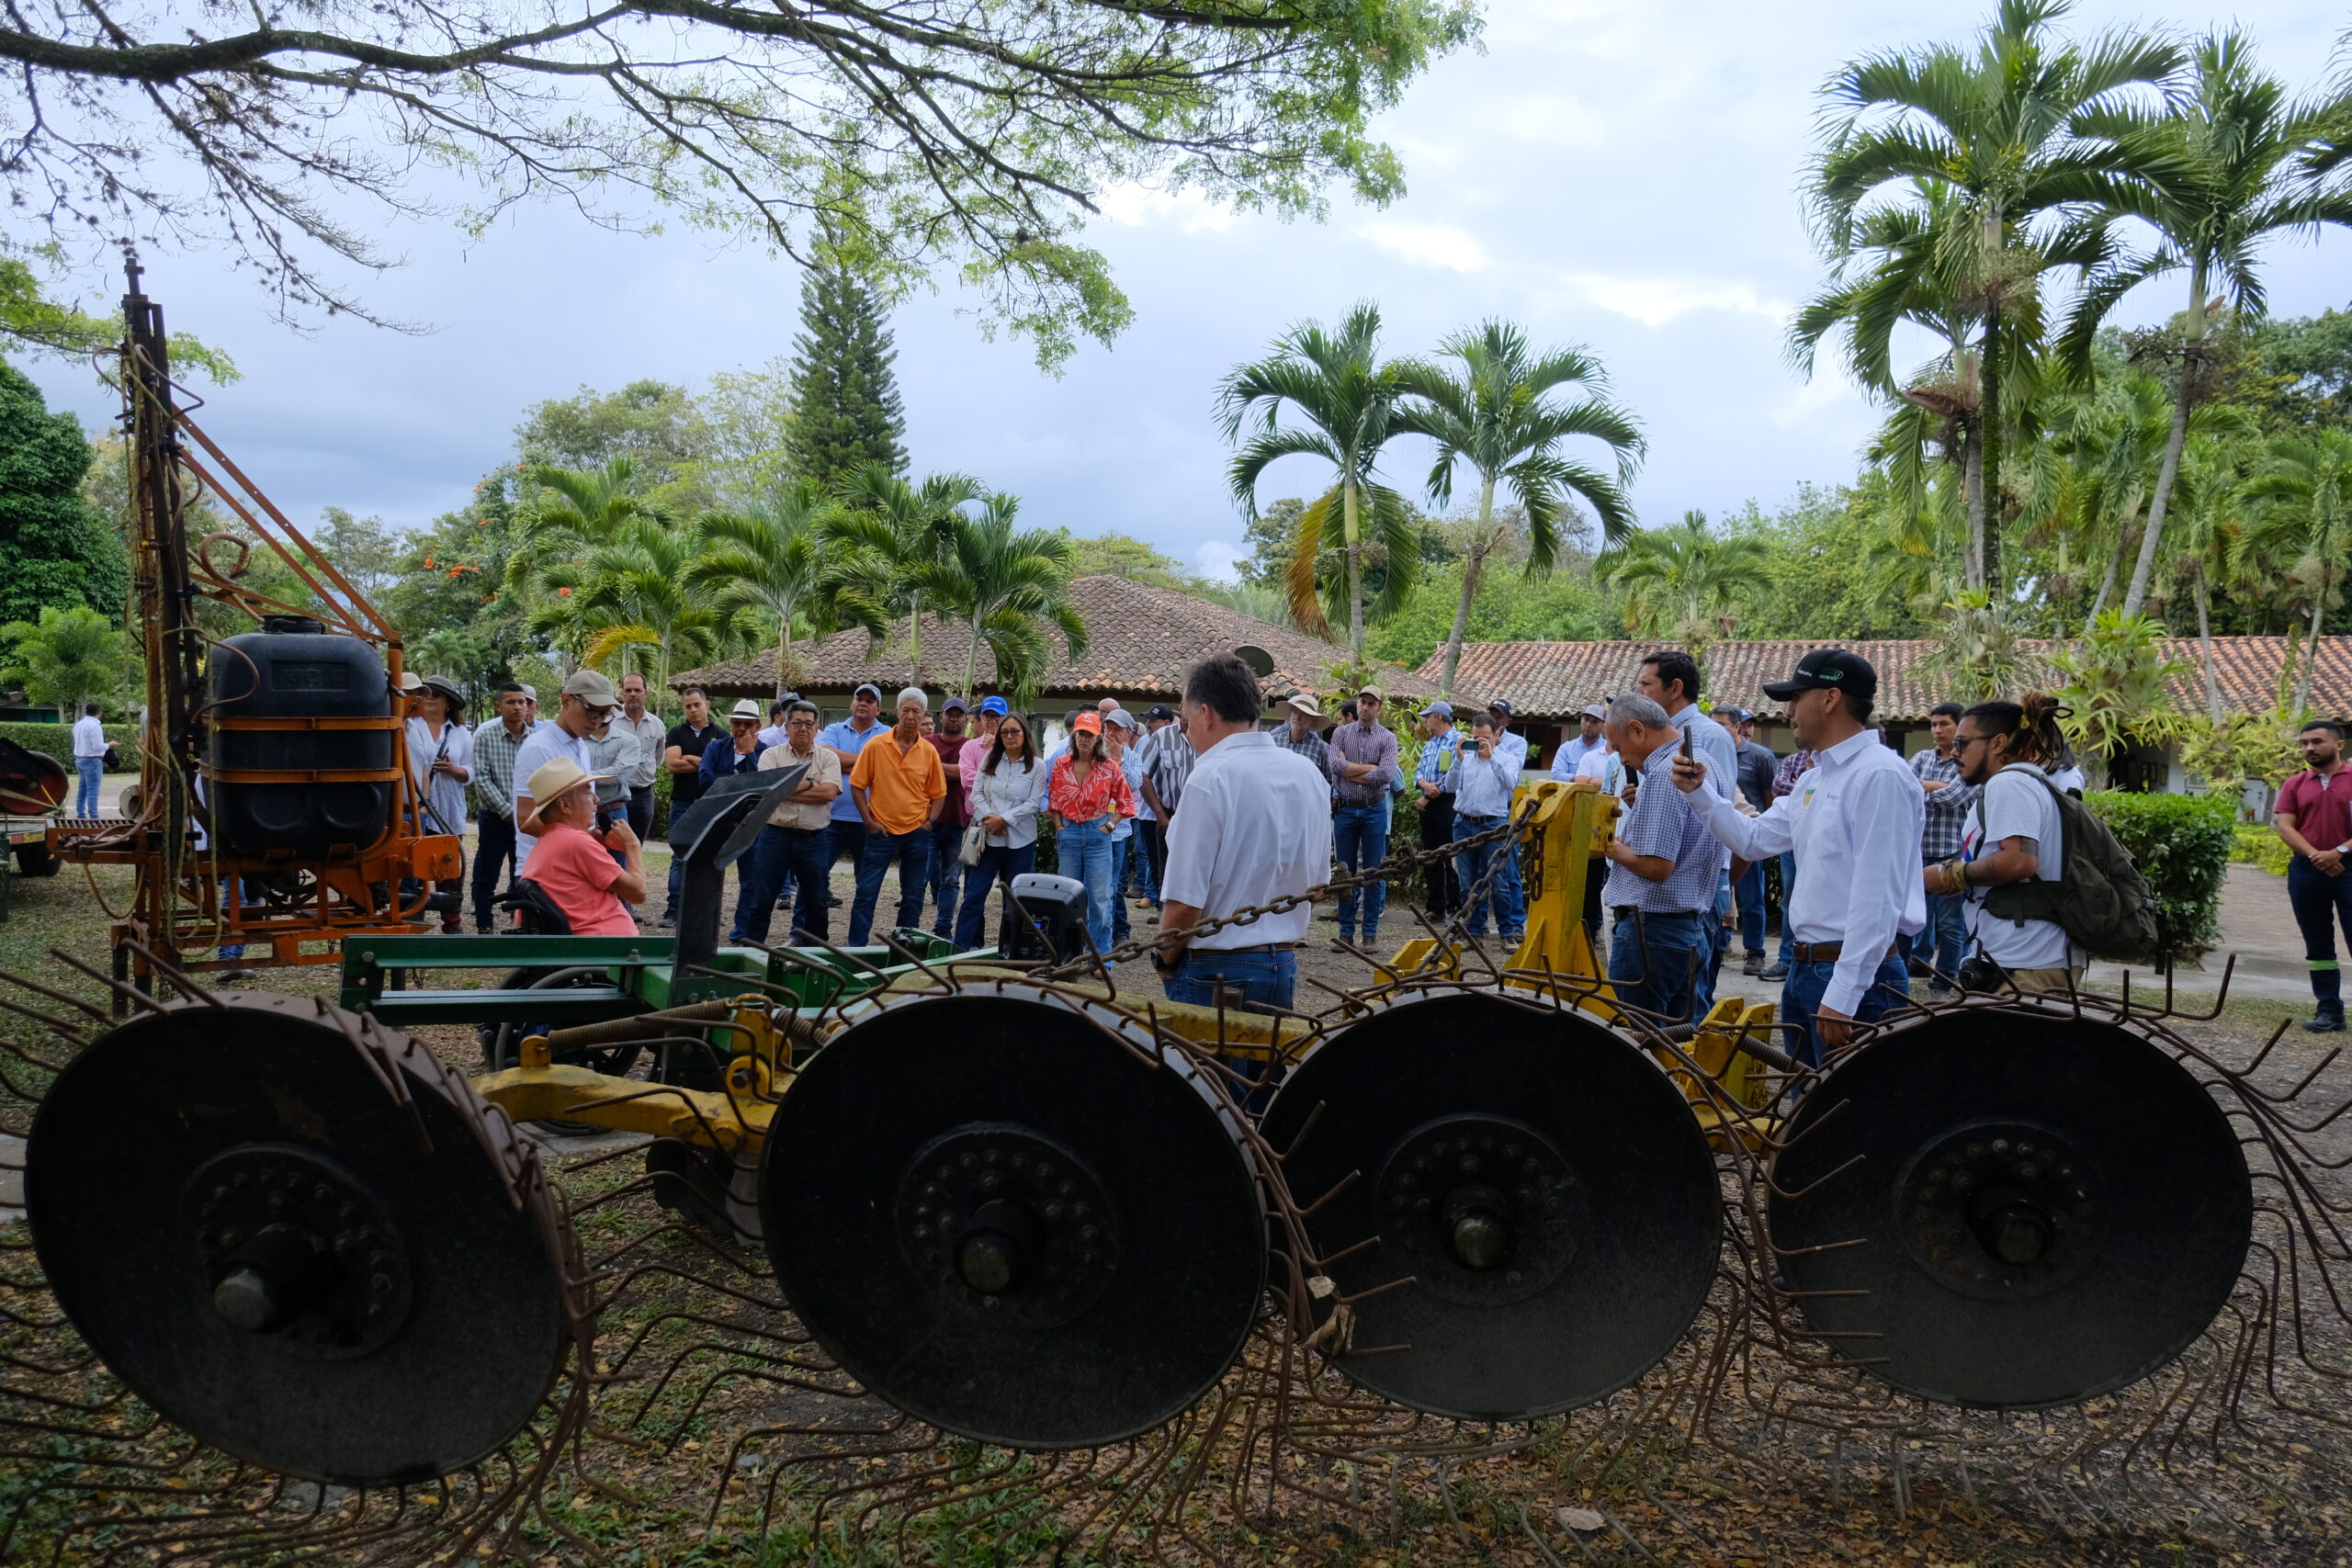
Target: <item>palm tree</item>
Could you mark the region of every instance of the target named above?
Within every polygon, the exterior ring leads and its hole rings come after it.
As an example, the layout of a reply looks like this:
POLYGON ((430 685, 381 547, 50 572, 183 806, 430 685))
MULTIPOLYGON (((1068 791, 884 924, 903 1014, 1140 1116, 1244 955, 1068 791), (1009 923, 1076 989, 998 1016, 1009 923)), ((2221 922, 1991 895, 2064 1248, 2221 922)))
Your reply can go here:
POLYGON ((2259 316, 2267 304, 2257 265, 2264 244, 2285 230, 2316 231, 2321 224, 2352 225, 2352 190, 2327 190, 2310 183, 2301 167, 2346 110, 2344 99, 2299 102, 2254 63, 2250 41, 2234 30, 2208 36, 2194 51, 2192 85, 2177 103, 2162 111, 2107 107, 2078 118, 2077 128, 2120 148, 2142 177, 2117 185, 2106 205, 2116 216, 2141 219, 2156 231, 2157 245, 2146 254, 2118 256, 2089 276, 2061 338, 2061 362, 2078 377, 2087 375, 2095 334, 2116 305, 2143 281, 2186 271, 2189 291, 2182 323, 2182 368, 2162 464, 2148 503, 2148 524, 2122 607, 2127 615, 2139 610, 2149 587, 2194 408, 2209 389, 2207 331, 2221 308, 2259 316))
POLYGON ((961 474, 933 475, 913 485, 875 462, 852 472, 815 523, 816 533, 828 556, 820 585, 820 602, 835 624, 865 626, 876 637, 886 636, 888 624, 901 614, 909 618, 909 659, 920 680, 922 616, 924 609, 924 568, 944 560, 952 527, 965 505, 983 499, 979 481, 961 474))
POLYGON ((2188 580, 2198 617, 2199 656, 2209 717, 2216 726, 2225 721, 2211 635, 2211 595, 2214 584, 2228 581, 2233 541, 2244 530, 2240 493, 2239 455, 2251 444, 2227 443, 2213 437, 2191 437, 2185 446, 2177 472, 2171 570, 2188 580))
POLYGON ((509 585, 531 593, 539 601, 533 617, 569 660, 579 655, 582 623, 571 600, 583 581, 578 566, 592 550, 622 542, 641 527, 661 527, 669 521, 664 513, 636 492, 637 474, 635 460, 623 455, 594 469, 571 469, 538 464, 527 472, 537 491, 519 513, 515 546, 506 563, 509 585))
POLYGON ((533 617, 534 629, 562 627, 582 636, 581 660, 594 667, 619 658, 626 673, 631 648, 649 648, 654 654, 653 689, 663 690, 676 654, 703 658, 715 650, 725 618, 687 586, 686 576, 695 558, 695 540, 649 522, 639 522, 619 536, 589 551, 583 558, 551 565, 545 574, 564 603, 561 608, 544 610, 533 617))
POLYGON ((51 605, 40 608, 37 622, 15 621, 0 626, 0 637, 13 645, 0 679, 22 685, 31 700, 57 704, 69 726, 91 701, 111 698, 121 683, 130 651, 130 638, 118 621, 82 605, 61 608, 51 605))
POLYGON ((2260 542, 2282 540, 2301 548, 2286 581, 2309 604, 2308 652, 2296 674, 2292 712, 2298 717, 2308 710, 2312 664, 2316 659, 2324 612, 2352 558, 2352 431, 2326 426, 2310 437, 2282 436, 2270 442, 2264 468, 2244 485, 2243 495, 2263 506, 2250 533, 2260 542))
POLYGON ((1769 550, 1762 541, 1748 536, 1722 536, 1710 529, 1704 512, 1692 510, 1673 526, 1638 530, 1600 558, 1596 569, 1605 581, 1626 591, 1626 626, 1637 637, 1675 639, 1696 650, 1711 640, 1730 635, 1740 598, 1769 584, 1769 550))
POLYGON ((1605 541, 1616 544, 1633 530, 1632 510, 1619 485, 1630 480, 1646 444, 1629 412, 1605 397, 1608 378, 1598 361, 1577 346, 1533 356, 1521 329, 1497 320, 1448 337, 1439 353, 1461 364, 1458 373, 1440 365, 1410 362, 1398 367, 1399 379, 1410 398, 1395 415, 1398 430, 1430 436, 1439 448, 1428 479, 1429 495, 1441 505, 1450 502, 1454 469, 1465 461, 1479 478, 1478 527, 1465 558, 1463 585, 1445 652, 1441 692, 1450 697, 1484 559, 1509 535, 1510 525, 1495 521, 1498 484, 1507 484, 1517 497, 1528 523, 1528 575, 1548 572, 1556 558, 1572 498, 1581 498, 1598 517, 1605 541), (1615 455, 1615 477, 1560 455, 1560 444, 1578 435, 1597 438, 1615 455), (1585 389, 1574 402, 1552 401, 1547 394, 1568 384, 1585 389))
MULTIPOLYGON (((2068 9, 2064 0, 2003 0, 1973 51, 1948 45, 1865 57, 1840 69, 1824 91, 1834 118, 1810 183, 1820 231, 1831 254, 1843 257, 1884 231, 1872 228, 1873 200, 1892 185, 1907 187, 1920 234, 1936 236, 1916 276, 1949 292, 1974 329, 1975 409, 1966 451, 1972 582, 1999 590, 2001 389, 2016 333, 2030 344, 2041 336, 2038 280, 2052 265, 2085 265, 2098 257, 2098 224, 2082 221, 2086 207, 2109 195, 2130 173, 2128 154, 2112 142, 2088 142, 2073 131, 2078 117, 2123 105, 2134 87, 2160 83, 2177 68, 2180 51, 2167 41, 2111 32, 2084 46, 2056 44, 2049 26, 2068 9)), ((1871 319, 1888 322, 1926 308, 1906 287, 1890 284, 1897 298, 1871 319)), ((1954 373, 1966 381, 1966 354, 1954 373)))
POLYGON ((1258 431, 1236 455, 1227 469, 1233 494, 1250 517, 1256 517, 1256 482, 1266 468, 1283 457, 1305 455, 1322 457, 1337 470, 1333 487, 1301 513, 1285 584, 1295 622, 1317 635, 1329 636, 1329 626, 1317 601, 1316 565, 1336 504, 1344 557, 1351 652, 1357 663, 1364 660, 1363 549, 1368 531, 1385 547, 1387 566, 1378 609, 1394 608, 1408 592, 1419 553, 1411 516, 1400 495, 1372 479, 1380 450, 1397 431, 1397 401, 1403 391, 1397 367, 1378 360, 1379 310, 1365 301, 1353 308, 1334 333, 1313 321, 1304 322, 1277 338, 1268 357, 1236 367, 1219 384, 1218 414, 1227 441, 1238 442, 1254 417, 1258 431), (1306 428, 1283 428, 1278 417, 1286 404, 1306 423, 1306 428))
POLYGON ((695 527, 701 551, 687 570, 685 582, 692 591, 711 595, 713 607, 725 615, 753 615, 775 625, 776 696, 790 689, 794 619, 820 601, 824 555, 813 524, 827 503, 819 482, 803 478, 785 488, 773 506, 706 513, 695 527))
POLYGON ((1017 529, 1018 498, 1001 493, 987 497, 978 521, 959 514, 950 520, 943 558, 919 569, 924 590, 942 613, 962 618, 969 631, 962 692, 974 691, 978 650, 985 642, 995 658, 999 686, 1010 692, 1026 692, 1052 661, 1046 627, 1058 628, 1071 658, 1082 657, 1089 646, 1088 627, 1069 596, 1071 550, 1069 536, 1057 530, 1017 529))

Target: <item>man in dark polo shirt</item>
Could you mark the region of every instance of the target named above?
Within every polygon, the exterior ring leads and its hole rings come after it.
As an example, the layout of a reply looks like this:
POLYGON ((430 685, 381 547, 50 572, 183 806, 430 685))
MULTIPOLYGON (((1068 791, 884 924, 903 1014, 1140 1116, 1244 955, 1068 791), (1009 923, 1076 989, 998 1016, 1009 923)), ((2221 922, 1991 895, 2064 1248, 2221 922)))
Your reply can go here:
MULTIPOLYGON (((726 736, 726 729, 711 722, 708 696, 700 687, 687 687, 683 694, 684 721, 669 729, 664 738, 663 767, 670 776, 672 790, 671 817, 673 820, 707 788, 699 775, 700 762, 710 743, 726 736)), ((677 854, 673 854, 668 876, 666 906, 661 922, 666 926, 675 922, 683 866, 677 854)))

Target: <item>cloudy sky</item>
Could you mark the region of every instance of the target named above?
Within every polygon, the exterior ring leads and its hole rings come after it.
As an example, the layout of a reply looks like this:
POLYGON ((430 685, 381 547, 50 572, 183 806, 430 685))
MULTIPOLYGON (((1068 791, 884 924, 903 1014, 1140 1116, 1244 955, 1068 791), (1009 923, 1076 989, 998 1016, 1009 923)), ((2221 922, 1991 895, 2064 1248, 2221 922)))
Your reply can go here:
MULTIPOLYGON (((1492 314, 1521 321, 1539 344, 1581 343, 1597 351, 1651 436, 1635 499, 1645 522, 1785 499, 1802 483, 1847 478, 1872 414, 1834 375, 1802 380, 1783 358, 1783 322, 1820 274, 1796 194, 1821 79, 1855 52, 1927 40, 1918 6, 1829 0, 1797 7, 1696 0, 1489 0, 1485 51, 1455 57, 1421 80, 1381 130, 1406 159, 1410 194, 1384 211, 1337 202, 1328 223, 1275 223, 1134 192, 1109 200, 1093 234, 1137 310, 1136 324, 1110 349, 1083 347, 1058 380, 1039 375, 1023 344, 984 341, 953 289, 909 304, 894 320, 914 467, 969 471, 1023 498, 1025 521, 1138 536, 1204 571, 1227 567, 1241 536, 1210 412, 1215 380, 1296 319, 1335 317, 1360 298, 1380 302, 1392 352, 1423 352, 1452 329, 1492 314)), ((414 226, 381 237, 408 265, 369 287, 372 304, 435 329, 418 337, 346 324, 302 336, 269 322, 263 301, 216 256, 151 256, 149 286, 172 323, 229 349, 247 379, 214 394, 203 423, 298 522, 334 503, 411 527, 461 503, 480 476, 509 454, 519 412, 537 400, 649 376, 688 384, 789 352, 798 285, 790 266, 687 235, 615 237, 550 207, 524 213, 477 243, 414 226)), ((2340 1, 2249 0, 2233 13, 2295 86, 2315 86, 2352 16, 2340 1)), ((2277 245, 2269 263, 2274 312, 2298 315, 2352 302, 2352 236, 2277 245)), ((2077 13, 2086 30, 2120 20, 2203 28, 2226 13, 2171 0, 2136 8, 2102 1, 2077 13)), ((111 415, 112 398, 74 367, 30 367, 54 400, 94 423, 111 415)), ((1269 473, 1261 497, 1311 493, 1320 476, 1298 458, 1269 473)), ((2128 313, 2147 321, 2178 309, 2174 284, 2135 297, 2128 313)), ((1427 460, 1400 443, 1388 474, 1416 490, 1427 460)))

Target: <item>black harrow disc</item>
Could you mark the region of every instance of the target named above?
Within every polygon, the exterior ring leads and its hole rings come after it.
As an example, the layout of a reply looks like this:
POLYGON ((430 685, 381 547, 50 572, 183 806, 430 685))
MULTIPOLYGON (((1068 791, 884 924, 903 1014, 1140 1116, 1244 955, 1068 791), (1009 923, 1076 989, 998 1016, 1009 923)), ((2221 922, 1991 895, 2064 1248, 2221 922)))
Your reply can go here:
POLYGON ((1264 1201, 1232 1115, 1181 1053, 1155 1045, 1148 1034, 1046 993, 978 991, 892 1001, 824 1045, 785 1093, 767 1137, 760 1192, 767 1245, 785 1293, 807 1327, 844 1369, 897 1408, 956 1434, 1031 1450, 1094 1446, 1126 1438, 1178 1415, 1214 1385, 1236 1359, 1261 1304, 1268 1260, 1264 1201))
POLYGON ((424 1481, 459 1470, 505 1443, 532 1417, 555 1378, 569 1335, 561 1263, 570 1235, 540 1182, 529 1147, 420 1045, 360 1022, 310 998, 235 992, 136 1018, 89 1045, 58 1077, 36 1114, 27 1153, 27 1201, 38 1257, 62 1311, 107 1367, 170 1422, 224 1451, 270 1471, 356 1487, 424 1481))
POLYGON ((1385 1006, 1338 1032, 1290 1073, 1261 1124, 1303 1205, 1349 1182, 1306 1222, 1311 1241, 1342 1293, 1352 1294, 1410 1275, 1415 1282, 1359 1303, 1352 1343, 1364 1352, 1340 1364, 1369 1390, 1423 1411, 1474 1418, 1519 1419, 1588 1404, 1634 1381, 1664 1357, 1691 1324, 1717 1272, 1722 1202, 1713 1157, 1683 1095, 1639 1047, 1589 1014, 1449 988, 1385 1006))
POLYGON ((2115 1021, 2017 1007, 1967 1007, 1903 1021, 1835 1066, 1791 1119, 1770 1205, 1773 1241, 1809 1328, 1854 1337, 1832 1341, 1893 1387, 1943 1404, 1990 1408, 2030 1408, 2081 1402, 2151 1375, 2203 1333, 2232 1292, 2251 1242, 2252 1186, 2236 1134, 2216 1100, 2165 1051, 2115 1021))

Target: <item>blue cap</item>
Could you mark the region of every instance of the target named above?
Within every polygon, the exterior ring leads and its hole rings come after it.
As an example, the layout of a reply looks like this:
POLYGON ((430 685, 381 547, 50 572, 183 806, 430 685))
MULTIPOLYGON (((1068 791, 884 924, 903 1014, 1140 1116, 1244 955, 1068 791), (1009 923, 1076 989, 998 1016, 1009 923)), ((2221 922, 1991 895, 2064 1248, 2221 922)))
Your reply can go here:
POLYGON ((983 715, 1006 716, 1009 712, 1009 707, 1004 698, 997 695, 990 695, 982 700, 978 711, 983 715))
POLYGON ((1451 720, 1454 715, 1451 704, 1442 699, 1432 702, 1422 710, 1424 715, 1442 717, 1451 720))

